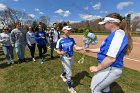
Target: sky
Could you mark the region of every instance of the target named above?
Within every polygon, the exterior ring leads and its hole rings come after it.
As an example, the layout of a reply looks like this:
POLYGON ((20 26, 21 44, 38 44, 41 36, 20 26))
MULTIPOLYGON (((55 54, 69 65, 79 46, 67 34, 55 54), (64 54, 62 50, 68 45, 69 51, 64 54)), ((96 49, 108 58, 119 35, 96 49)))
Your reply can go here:
POLYGON ((140 1, 138 0, 0 0, 0 11, 1 11, 7 7, 7 6, 13 9, 26 12, 27 13, 31 16, 36 19, 43 15, 47 16, 50 18, 52 22, 56 22, 64 20, 64 21, 77 22, 85 20, 94 20, 98 18, 102 18, 106 16, 108 14, 114 12, 120 13, 123 17, 124 16, 129 13, 132 13, 134 18, 134 16, 140 16, 140 1))

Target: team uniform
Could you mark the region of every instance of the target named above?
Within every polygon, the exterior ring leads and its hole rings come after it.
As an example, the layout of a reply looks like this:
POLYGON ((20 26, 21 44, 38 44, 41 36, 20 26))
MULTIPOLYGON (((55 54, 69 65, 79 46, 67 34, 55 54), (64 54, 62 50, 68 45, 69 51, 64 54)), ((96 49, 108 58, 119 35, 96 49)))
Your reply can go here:
POLYGON ((67 38, 63 37, 59 39, 57 43, 56 48, 60 50, 60 51, 64 51, 67 53, 63 55, 61 55, 62 60, 62 64, 64 68, 64 71, 61 75, 64 77, 66 77, 69 88, 73 87, 72 86, 71 84, 72 70, 73 56, 74 53, 73 48, 75 44, 76 46, 76 44, 73 38, 69 37, 67 38))
POLYGON ((104 59, 108 56, 115 58, 116 58, 116 59, 114 63, 110 65, 111 66, 107 68, 96 73, 92 79, 91 86, 92 93, 110 93, 110 84, 116 80, 120 77, 122 73, 123 63, 123 59, 125 55, 125 53, 128 47, 128 37, 123 30, 120 29, 116 30, 117 31, 111 33, 102 43, 100 47, 100 53, 99 51, 97 59, 99 64, 102 63, 104 59))

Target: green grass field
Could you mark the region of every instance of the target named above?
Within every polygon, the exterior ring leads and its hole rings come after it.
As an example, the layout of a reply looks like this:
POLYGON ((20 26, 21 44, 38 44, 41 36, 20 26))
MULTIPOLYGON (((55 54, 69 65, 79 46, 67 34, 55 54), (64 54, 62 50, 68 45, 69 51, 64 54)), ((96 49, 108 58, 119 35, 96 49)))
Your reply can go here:
MULTIPOLYGON (((28 63, 17 64, 17 63, 13 65, 7 65, 6 62, 5 58, 4 58, 2 50, 0 50, 0 93, 69 93, 67 89, 67 84, 62 81, 60 77, 60 75, 63 70, 59 56, 54 59, 55 60, 50 60, 47 52, 45 64, 41 65, 40 63, 37 55, 39 54, 37 53, 36 52, 37 62, 35 62, 35 63, 31 61, 29 51, 27 48, 26 53, 26 57, 28 61, 28 63)), ((73 67, 73 76, 72 78, 73 86, 78 93, 91 93, 90 90, 90 84, 93 74, 89 72, 88 68, 92 65, 96 65, 97 63, 96 59, 88 56, 84 57, 86 58, 84 64, 78 64, 77 62, 82 56, 81 54, 77 53, 75 53, 75 57, 73 67)), ((111 93, 140 93, 140 72, 139 72, 125 68, 124 67, 122 77, 116 82, 111 85, 111 93)))

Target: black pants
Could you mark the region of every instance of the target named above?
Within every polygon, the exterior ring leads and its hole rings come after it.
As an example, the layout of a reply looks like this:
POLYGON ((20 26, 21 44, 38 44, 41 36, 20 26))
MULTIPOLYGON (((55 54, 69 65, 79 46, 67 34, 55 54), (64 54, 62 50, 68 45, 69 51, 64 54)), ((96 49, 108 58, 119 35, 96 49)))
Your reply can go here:
POLYGON ((28 46, 28 47, 30 51, 31 57, 34 58, 35 50, 36 44, 32 44, 32 46, 29 46, 29 43, 28 46))
POLYGON ((46 45, 40 45, 38 44, 37 46, 39 51, 39 55, 40 59, 42 59, 44 54, 47 52, 47 48, 46 45), (43 48, 43 52, 42 50, 43 48))
POLYGON ((52 43, 50 44, 51 52, 50 50, 51 53, 50 54, 52 58, 54 50, 56 47, 56 43, 52 43))

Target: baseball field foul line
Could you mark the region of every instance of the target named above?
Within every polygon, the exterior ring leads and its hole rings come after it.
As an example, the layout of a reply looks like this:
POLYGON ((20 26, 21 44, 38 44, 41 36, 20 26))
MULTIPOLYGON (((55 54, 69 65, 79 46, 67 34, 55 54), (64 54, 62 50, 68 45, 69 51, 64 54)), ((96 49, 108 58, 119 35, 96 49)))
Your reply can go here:
POLYGON ((140 62, 139 60, 138 60, 126 57, 124 58, 126 59, 138 62, 139 64, 140 62))

